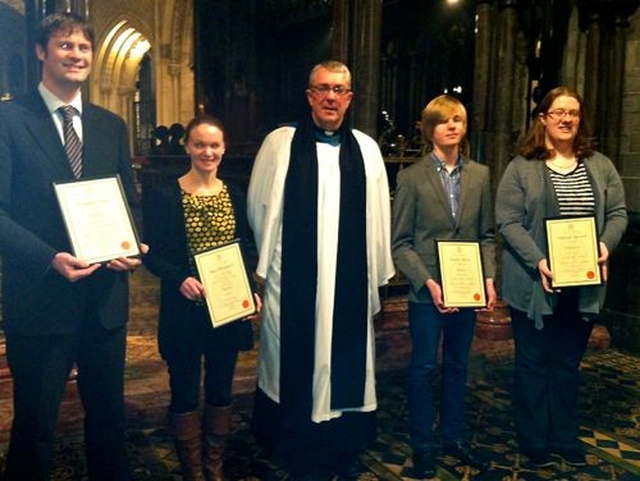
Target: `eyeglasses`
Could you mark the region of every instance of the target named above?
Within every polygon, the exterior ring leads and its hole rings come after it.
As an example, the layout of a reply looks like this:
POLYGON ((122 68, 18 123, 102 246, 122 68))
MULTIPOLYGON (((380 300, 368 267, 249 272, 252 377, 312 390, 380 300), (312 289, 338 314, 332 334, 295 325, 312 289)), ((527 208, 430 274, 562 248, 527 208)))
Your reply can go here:
POLYGON ((580 118, 581 114, 579 110, 573 110, 555 109, 557 110, 548 111, 545 115, 553 120, 558 121, 564 120, 567 115, 571 120, 580 118))
POLYGON ((336 96, 341 97, 350 92, 351 92, 351 89, 340 85, 335 86, 323 85, 318 86, 310 86, 309 90, 315 93, 321 97, 328 96, 329 92, 333 92, 336 96))

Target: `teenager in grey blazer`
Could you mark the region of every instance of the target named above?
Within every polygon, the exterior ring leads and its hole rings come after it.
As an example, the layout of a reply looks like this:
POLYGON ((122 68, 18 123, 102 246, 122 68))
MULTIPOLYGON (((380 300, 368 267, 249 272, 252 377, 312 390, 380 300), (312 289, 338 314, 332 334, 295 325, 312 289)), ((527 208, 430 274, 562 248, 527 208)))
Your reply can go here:
POLYGON ((449 201, 442 185, 438 168, 430 155, 426 155, 414 164, 401 170, 398 175, 393 207, 393 257, 396 265, 408 279, 410 286, 408 297, 411 302, 434 303, 433 297, 424 283, 430 279, 440 282, 435 239, 455 239, 480 240, 482 260, 487 278, 493 278, 495 271, 495 241, 489 170, 486 166, 465 158, 461 159, 460 180, 460 203, 456 218, 452 216, 449 201))
POLYGON ((14 415, 5 474, 7 480, 49 480, 57 416, 70 370, 75 363, 78 368, 78 387, 85 411, 85 433, 89 478, 94 479, 129 480, 126 458, 124 395, 124 373, 126 326, 128 315, 128 271, 141 264, 139 259, 116 259, 104 265, 90 265, 72 255, 52 183, 75 179, 64 147, 59 105, 72 105, 79 110, 78 134, 82 142, 82 178, 119 174, 127 195, 133 201, 135 194, 125 123, 119 117, 101 108, 82 101, 79 89, 91 71, 93 31, 89 24, 76 15, 58 13, 45 18, 41 24, 36 52, 42 64, 42 81, 36 92, 0 105, 0 254, 3 260, 2 297, 8 361, 13 379, 14 415))
POLYGON ((606 282, 606 265, 609 254, 618 244, 627 226, 627 217, 623 184, 612 162, 602 154, 595 152, 586 127, 582 99, 575 91, 566 87, 558 87, 547 94, 538 107, 538 114, 519 148, 519 155, 509 163, 499 184, 496 201, 496 219, 503 239, 502 272, 502 295, 510 306, 515 346, 514 400, 517 439, 520 451, 528 457, 530 463, 539 467, 555 463, 552 454, 574 466, 585 465, 585 455, 577 439, 579 423, 578 415, 579 366, 595 321, 604 301, 605 285, 552 289, 550 284, 553 274, 549 269, 544 222, 546 218, 573 215, 594 215, 596 219, 603 276, 606 282))
POLYGON ((494 223, 489 172, 487 167, 466 158, 466 111, 458 99, 444 95, 436 98, 427 105, 422 114, 421 128, 427 154, 416 163, 400 171, 393 206, 392 251, 396 265, 409 281, 409 318, 412 347, 409 382, 410 433, 416 477, 432 477, 436 474, 433 457, 434 437, 432 429, 435 419, 433 382, 438 371, 438 347, 443 336, 443 383, 440 420, 444 451, 459 458, 463 463, 481 469, 487 465, 465 442, 464 397, 468 357, 474 332, 476 313, 472 308, 444 307, 435 241, 441 239, 475 240, 480 241, 488 303, 486 309, 492 309, 497 298, 493 283, 495 265, 494 223))

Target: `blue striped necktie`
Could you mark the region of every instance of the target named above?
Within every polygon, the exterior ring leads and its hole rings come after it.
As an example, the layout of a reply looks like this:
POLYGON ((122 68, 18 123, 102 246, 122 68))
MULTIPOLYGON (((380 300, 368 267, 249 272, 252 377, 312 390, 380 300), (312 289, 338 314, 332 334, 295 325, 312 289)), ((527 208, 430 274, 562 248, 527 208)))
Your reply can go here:
POLYGON ((80 178, 82 173, 82 144, 73 126, 73 118, 77 111, 73 106, 67 105, 59 108, 63 118, 63 129, 65 145, 65 149, 73 174, 75 178, 80 178))

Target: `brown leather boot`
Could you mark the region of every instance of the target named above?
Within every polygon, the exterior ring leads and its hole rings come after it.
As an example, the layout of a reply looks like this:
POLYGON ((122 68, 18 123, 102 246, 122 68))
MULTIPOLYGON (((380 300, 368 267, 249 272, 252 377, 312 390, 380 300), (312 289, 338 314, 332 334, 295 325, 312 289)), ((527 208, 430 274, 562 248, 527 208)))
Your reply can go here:
POLYGON ((180 461, 183 477, 185 481, 205 481, 202 463, 202 435, 199 414, 196 410, 191 412, 176 414, 170 413, 170 420, 176 446, 177 453, 180 461))
POLYGON ((207 481, 226 481, 223 468, 226 441, 231 429, 231 406, 218 407, 206 404, 205 406, 204 425, 204 472, 207 481))

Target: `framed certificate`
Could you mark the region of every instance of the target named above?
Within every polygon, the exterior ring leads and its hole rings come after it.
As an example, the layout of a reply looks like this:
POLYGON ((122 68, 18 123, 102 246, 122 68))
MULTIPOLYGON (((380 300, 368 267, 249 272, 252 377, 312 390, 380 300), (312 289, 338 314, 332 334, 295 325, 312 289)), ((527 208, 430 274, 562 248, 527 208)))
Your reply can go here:
POLYGON ((239 241, 237 240, 197 254, 194 258, 198 273, 205 290, 205 297, 213 327, 218 327, 233 321, 241 319, 255 313, 256 309, 253 293, 247 275, 239 241))
POLYGON ((487 302, 486 290, 481 253, 480 242, 476 241, 452 240, 436 240, 441 279, 441 285, 443 293, 443 299, 445 307, 485 307, 487 302))
POLYGON ((601 268, 597 261, 599 257, 599 249, 595 216, 580 216, 578 217, 566 217, 546 219, 545 222, 549 267, 554 276, 550 285, 554 288, 576 286, 597 285, 602 283, 601 268))
POLYGON ((132 257, 140 255, 139 240, 119 176, 106 177, 84 180, 54 183, 54 188, 74 255, 90 263, 106 262, 121 257, 132 257))

